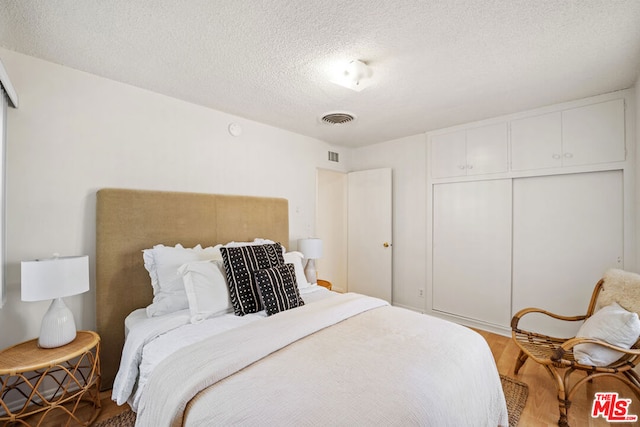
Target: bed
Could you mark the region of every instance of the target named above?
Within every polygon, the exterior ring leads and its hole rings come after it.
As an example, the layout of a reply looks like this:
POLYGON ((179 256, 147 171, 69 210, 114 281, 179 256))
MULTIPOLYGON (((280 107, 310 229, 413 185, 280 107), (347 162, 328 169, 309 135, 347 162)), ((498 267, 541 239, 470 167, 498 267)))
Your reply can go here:
MULTIPOLYGON (((101 189, 97 195, 96 299, 97 329, 102 338, 101 356, 103 388, 113 388, 112 397, 118 404, 128 402, 137 413, 137 426, 257 425, 359 425, 508 426, 508 415, 499 376, 489 347, 481 336, 460 325, 392 306, 381 300, 353 293, 339 294, 302 281, 294 252, 285 250, 289 245, 288 204, 286 199, 240 196, 114 189, 101 189), (229 310, 195 316, 192 305, 150 317, 148 310, 156 304, 158 289, 151 283, 147 256, 152 248, 171 250, 177 248, 221 251, 225 260, 200 260, 188 265, 213 271, 212 262, 224 272, 230 266, 233 253, 266 253, 274 267, 252 273, 256 283, 261 280, 270 286, 276 273, 287 278, 284 285, 295 306, 276 309, 278 297, 268 301, 266 288, 260 286, 263 305, 236 316, 242 298, 229 286, 229 310)), ((186 263, 181 270, 186 288, 191 269, 186 263)), ((191 293, 189 302, 198 301, 191 293)))

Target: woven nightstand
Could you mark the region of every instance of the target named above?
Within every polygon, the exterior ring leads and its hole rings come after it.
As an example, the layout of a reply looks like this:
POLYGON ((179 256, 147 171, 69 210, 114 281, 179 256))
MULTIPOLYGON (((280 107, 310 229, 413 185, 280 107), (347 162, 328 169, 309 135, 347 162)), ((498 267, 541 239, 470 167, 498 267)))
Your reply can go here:
POLYGON ((75 339, 71 343, 55 348, 39 348, 35 339, 10 347, 0 352, 0 423, 16 421, 25 425, 42 425, 45 418, 50 414, 58 416, 65 413, 69 424, 72 420, 80 425, 88 426, 96 419, 101 407, 99 392, 100 384, 99 335, 91 331, 78 331, 75 339), (89 401, 93 407, 89 413, 81 412, 89 418, 85 420, 79 419, 80 414, 78 410, 81 401, 89 401), (21 407, 15 408, 8 407, 11 401, 20 402, 21 407))

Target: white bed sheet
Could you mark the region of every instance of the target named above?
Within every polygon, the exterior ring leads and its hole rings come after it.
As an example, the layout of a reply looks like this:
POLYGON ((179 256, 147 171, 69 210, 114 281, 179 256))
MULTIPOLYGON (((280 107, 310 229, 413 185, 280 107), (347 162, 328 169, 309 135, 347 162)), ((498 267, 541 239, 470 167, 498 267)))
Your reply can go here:
MULTIPOLYGON (((266 317, 265 311, 243 316, 236 316, 231 313, 207 319, 201 323, 195 324, 190 323, 190 313, 188 309, 163 316, 148 318, 144 309, 139 309, 131 313, 125 321, 125 327, 126 339, 121 359, 120 367, 115 379, 112 391, 112 400, 121 405, 127 402, 131 406, 132 410, 137 411, 141 393, 152 371, 158 364, 177 351, 189 345, 218 334, 253 322, 266 317)), ((306 305, 326 298, 337 297, 337 294, 317 285, 312 286, 299 290, 306 305)))

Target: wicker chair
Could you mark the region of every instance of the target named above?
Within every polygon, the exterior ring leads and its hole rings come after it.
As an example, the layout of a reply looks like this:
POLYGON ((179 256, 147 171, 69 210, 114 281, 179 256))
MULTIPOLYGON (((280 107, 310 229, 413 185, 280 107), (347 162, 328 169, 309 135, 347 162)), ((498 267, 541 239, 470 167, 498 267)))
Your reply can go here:
MULTIPOLYGON (((569 427, 567 415, 573 395, 579 387, 597 377, 604 376, 615 377, 629 386, 640 400, 640 377, 634 368, 640 361, 640 338, 628 349, 620 348, 599 340, 584 338, 558 338, 519 329, 518 325, 523 316, 532 313, 540 313, 562 321, 572 322, 585 320, 593 315, 607 300, 611 300, 613 288, 628 290, 630 285, 640 290, 640 276, 620 270, 610 270, 596 285, 585 315, 569 317, 555 314, 537 308, 526 308, 516 313, 511 322, 512 338, 520 349, 513 373, 517 374, 528 358, 544 366, 556 383, 560 415, 558 426, 569 427), (583 343, 592 343, 619 351, 624 355, 608 366, 589 366, 578 363, 574 357, 574 346, 583 343), (581 377, 572 385, 570 380, 575 371, 582 371, 587 374, 581 377), (624 283, 620 287, 618 282, 621 275, 624 283), (609 288, 612 288, 607 298, 603 297, 609 288), (611 272, 616 279, 611 279, 606 276, 611 272)), ((630 311, 638 312, 640 301, 629 304, 631 298, 618 294, 612 299, 620 305, 630 311)))

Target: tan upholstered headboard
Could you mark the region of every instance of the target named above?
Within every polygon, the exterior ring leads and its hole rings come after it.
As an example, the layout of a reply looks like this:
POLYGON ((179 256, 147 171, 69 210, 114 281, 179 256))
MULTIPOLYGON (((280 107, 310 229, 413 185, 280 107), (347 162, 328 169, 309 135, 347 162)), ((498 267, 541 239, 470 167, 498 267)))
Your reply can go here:
POLYGON ((97 192, 96 257, 96 299, 97 331, 101 337, 102 389, 110 389, 118 369, 124 341, 124 318, 135 309, 145 307, 151 303, 153 295, 148 274, 144 267, 141 251, 156 244, 173 245, 179 243, 188 248, 200 244, 204 247, 231 241, 250 241, 258 237, 270 239, 289 246, 288 204, 287 199, 223 195, 115 189, 102 189, 97 192))

